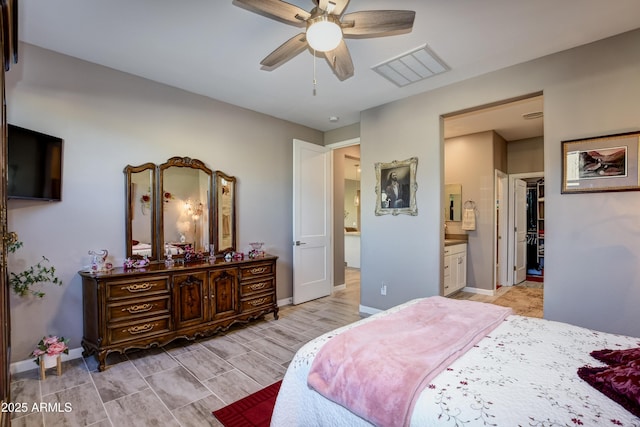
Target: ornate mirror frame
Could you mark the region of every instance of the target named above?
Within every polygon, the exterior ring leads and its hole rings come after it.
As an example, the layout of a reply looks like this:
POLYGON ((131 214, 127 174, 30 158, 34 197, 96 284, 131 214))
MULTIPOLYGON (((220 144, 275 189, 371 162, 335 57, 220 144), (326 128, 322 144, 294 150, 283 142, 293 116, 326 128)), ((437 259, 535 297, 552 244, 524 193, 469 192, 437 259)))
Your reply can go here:
POLYGON ((141 258, 146 254, 150 260, 157 259, 156 222, 156 166, 152 163, 145 163, 138 166, 127 165, 123 171, 125 175, 125 223, 126 257, 131 258, 141 258), (144 229, 146 221, 148 224, 148 237, 144 229), (148 180, 143 179, 146 172, 149 176, 148 180), (139 243, 134 245, 134 240, 139 243))
MULTIPOLYGON (((156 206, 158 220, 157 227, 157 244, 160 258, 165 258, 165 243, 169 243, 165 231, 166 214, 173 204, 178 204, 173 208, 184 211, 187 218, 177 217, 176 226, 180 234, 189 232, 193 237, 187 241, 177 243, 192 243, 196 252, 208 252, 210 243, 214 241, 213 207, 213 172, 202 161, 186 157, 173 157, 158 167, 158 198, 156 206), (187 168, 201 171, 209 178, 204 188, 201 184, 197 189, 190 188, 191 194, 186 195, 180 190, 175 190, 165 187, 167 183, 166 174, 173 168, 187 168), (185 230, 180 230, 181 224, 185 224, 185 230), (198 224, 200 224, 200 234, 198 234, 198 224), (189 229, 193 225, 193 232, 189 229), (202 235, 200 243, 198 237, 202 235)), ((181 252, 173 252, 172 256, 181 256, 181 252)))
POLYGON ((216 170, 215 177, 215 211, 214 215, 215 229, 215 253, 219 254, 236 250, 236 178, 225 174, 216 170))
MULTIPOLYGON (((194 241, 195 252, 210 252, 210 244, 214 243, 216 255, 236 251, 236 199, 237 183, 236 178, 219 171, 213 172, 200 160, 177 156, 158 166, 150 162, 135 166, 127 165, 123 171, 125 175, 125 223, 126 257, 136 259, 146 256, 151 260, 163 260, 165 256, 165 244, 171 241, 182 249, 193 240, 200 238, 200 242, 194 241), (190 215, 188 219, 193 227, 191 238, 181 242, 174 242, 165 235, 166 209, 182 210, 190 215), (206 184, 202 185, 203 180, 200 175, 197 188, 191 187, 187 190, 176 183, 176 189, 166 188, 166 175, 172 168, 187 168, 202 172, 207 178, 206 184)), ((170 220, 176 223, 176 229, 180 227, 178 216, 170 220)), ((171 256, 181 257, 183 252, 174 251, 171 256)))

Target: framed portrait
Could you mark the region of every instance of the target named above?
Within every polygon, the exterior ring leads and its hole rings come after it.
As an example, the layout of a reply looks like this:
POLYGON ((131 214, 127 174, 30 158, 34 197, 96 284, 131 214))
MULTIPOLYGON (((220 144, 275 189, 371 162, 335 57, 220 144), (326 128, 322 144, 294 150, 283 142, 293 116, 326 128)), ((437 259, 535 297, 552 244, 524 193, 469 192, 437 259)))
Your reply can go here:
POLYGON ((576 193, 640 190, 639 163, 640 131, 634 132, 566 141, 562 141, 562 147, 563 165, 561 194, 576 193))
POLYGON ((418 160, 415 156, 411 158, 403 161, 393 161, 389 163, 375 163, 376 179, 376 202, 375 215, 383 215, 388 214, 395 215, 402 214, 417 215, 416 194, 417 187, 416 178, 416 172, 418 160))

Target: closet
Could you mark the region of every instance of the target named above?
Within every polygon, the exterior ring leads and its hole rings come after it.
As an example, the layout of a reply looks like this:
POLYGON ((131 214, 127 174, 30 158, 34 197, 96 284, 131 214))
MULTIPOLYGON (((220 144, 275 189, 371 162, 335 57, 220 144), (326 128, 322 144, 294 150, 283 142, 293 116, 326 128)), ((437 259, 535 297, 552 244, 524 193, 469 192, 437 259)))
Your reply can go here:
POLYGON ((544 178, 527 180, 527 280, 542 280, 544 273, 544 244, 545 240, 544 195, 544 178))

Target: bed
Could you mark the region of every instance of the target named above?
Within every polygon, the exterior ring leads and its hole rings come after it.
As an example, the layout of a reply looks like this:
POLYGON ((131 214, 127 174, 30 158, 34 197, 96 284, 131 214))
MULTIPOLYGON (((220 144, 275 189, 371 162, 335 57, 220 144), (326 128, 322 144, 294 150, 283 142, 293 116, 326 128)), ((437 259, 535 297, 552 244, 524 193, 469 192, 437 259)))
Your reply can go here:
MULTIPOLYGON (((439 426, 546 426, 601 425, 640 426, 640 418, 577 375, 579 369, 601 369, 607 372, 618 367, 612 362, 606 363, 593 357, 592 351, 608 349, 623 353, 640 347, 640 338, 598 332, 564 323, 509 314, 503 317, 491 331, 451 360, 416 390, 404 422, 400 418, 384 421, 356 413, 359 409, 348 409, 321 394, 309 384, 318 369, 317 365, 324 346, 329 347, 332 339, 362 330, 367 327, 375 331, 384 320, 432 299, 453 301, 455 311, 471 311, 490 304, 433 297, 414 300, 325 334, 311 341, 298 350, 287 369, 273 412, 271 426, 361 426, 382 425, 439 426)), ((635 373, 635 397, 640 398, 640 350, 631 355, 637 359, 632 366, 635 373)), ((340 371, 347 364, 335 363, 328 379, 331 384, 334 374, 337 382, 350 374, 340 371)), ((371 339, 372 353, 383 359, 388 355, 383 343, 371 339)), ((367 389, 378 389, 368 384, 359 388, 363 401, 374 397, 379 391, 368 397, 367 389)))

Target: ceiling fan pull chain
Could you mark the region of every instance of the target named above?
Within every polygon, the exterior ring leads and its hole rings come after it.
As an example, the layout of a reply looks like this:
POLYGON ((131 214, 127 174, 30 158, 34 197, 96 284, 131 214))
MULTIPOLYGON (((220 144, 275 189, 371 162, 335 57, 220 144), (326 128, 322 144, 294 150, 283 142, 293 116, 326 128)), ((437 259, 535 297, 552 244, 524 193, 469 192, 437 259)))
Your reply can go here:
POLYGON ((316 76, 316 52, 314 48, 313 53, 313 96, 316 96, 316 83, 317 85, 316 76))

